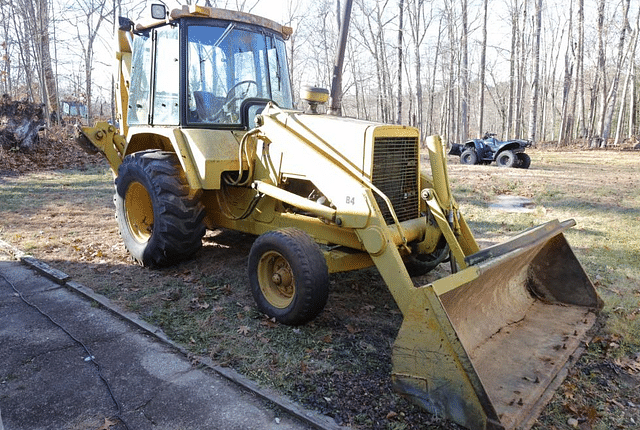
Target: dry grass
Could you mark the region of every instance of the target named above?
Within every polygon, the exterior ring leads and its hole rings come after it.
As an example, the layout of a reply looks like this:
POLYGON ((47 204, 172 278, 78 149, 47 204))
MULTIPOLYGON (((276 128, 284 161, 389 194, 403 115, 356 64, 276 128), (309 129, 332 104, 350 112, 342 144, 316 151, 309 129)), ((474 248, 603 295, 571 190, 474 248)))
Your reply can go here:
MULTIPOLYGON (((189 347, 196 354, 207 355, 287 394, 295 400, 357 428, 399 429, 420 428, 454 428, 413 408, 391 392, 389 384, 390 349, 402 317, 380 278, 374 270, 333 275, 331 296, 324 312, 310 324, 296 329, 275 324, 257 312, 247 288, 246 259, 253 237, 226 231, 208 232, 201 250, 193 260, 169 269, 151 271, 132 264, 120 241, 113 215, 111 174, 104 164, 84 170, 35 172, 22 175, 0 173, 0 238, 60 269, 164 329, 170 336, 189 347)), ((530 170, 502 169, 492 166, 464 166, 451 156, 449 168, 453 191, 473 231, 484 243, 495 242, 524 229, 550 220, 574 218, 578 225, 565 234, 605 303, 599 329, 587 352, 543 414, 537 429, 569 428, 568 419, 576 419, 583 428, 628 428, 640 420, 638 387, 638 370, 632 369, 640 349, 640 211, 640 153, 605 151, 531 151, 532 163, 530 170), (488 207, 499 194, 526 196, 537 204, 533 213, 507 213, 488 207)))
POLYGON ((634 318, 640 310, 640 211, 640 176, 637 171, 640 164, 640 153, 611 151, 575 151, 571 152, 533 151, 530 170, 502 169, 492 166, 467 166, 453 163, 448 166, 452 177, 453 191, 475 234, 483 238, 497 240, 526 228, 554 219, 575 219, 577 226, 565 233, 569 242, 605 301, 605 314, 608 318, 606 330, 622 337, 623 352, 638 352, 640 345, 640 318, 634 318), (506 194, 528 197, 537 205, 532 213, 504 213, 487 207, 497 196, 506 194))
POLYGON ((575 219, 577 226, 564 233, 605 303, 594 338, 588 345, 585 353, 542 414, 534 429, 622 429, 640 427, 640 229, 640 176, 638 172, 640 153, 609 151, 532 151, 532 167, 527 171, 512 169, 505 170, 490 166, 464 166, 453 161, 449 167, 454 187, 453 191, 477 236, 493 241, 529 227, 554 219, 575 219), (503 194, 528 197, 537 205, 532 213, 505 213, 489 209, 488 205, 498 196, 503 194))

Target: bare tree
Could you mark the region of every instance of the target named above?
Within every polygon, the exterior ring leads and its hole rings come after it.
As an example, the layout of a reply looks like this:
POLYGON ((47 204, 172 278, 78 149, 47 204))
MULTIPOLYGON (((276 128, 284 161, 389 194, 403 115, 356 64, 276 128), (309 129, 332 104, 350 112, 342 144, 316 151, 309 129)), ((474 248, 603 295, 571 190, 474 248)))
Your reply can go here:
POLYGON ((536 0, 535 7, 535 29, 534 36, 533 61, 531 105, 529 128, 528 139, 534 142, 536 141, 537 114, 539 89, 539 73, 540 51, 540 39, 542 15, 542 0, 536 0))
POLYGON ((77 17, 71 24, 76 28, 77 41, 82 53, 84 66, 84 84, 87 113, 88 118, 93 118, 93 109, 92 105, 93 99, 93 70, 95 49, 95 43, 98 36, 100 28, 106 17, 112 12, 108 10, 107 0, 75 0, 74 7, 77 13, 83 17, 83 26, 77 17))
MULTIPOLYGON (((627 72, 623 86, 623 90, 621 98, 621 103, 617 123, 614 145, 619 145, 622 135, 622 128, 624 121, 624 115, 627 99, 627 93, 630 85, 629 84, 633 75, 635 60, 634 61, 637 46, 638 38, 640 31, 640 11, 639 9, 636 20, 636 27, 633 31, 633 35, 630 44, 629 60, 627 72)), ((630 118, 633 117, 633 93, 629 104, 630 118)), ((629 136, 632 132, 632 121, 629 125, 629 136)), ((633 88, 634 84, 632 83, 631 87, 633 88)))
POLYGON ((457 32, 455 26, 457 19, 454 8, 454 4, 452 0, 445 0, 445 10, 447 23, 448 45, 448 58, 447 69, 448 79, 446 85, 446 107, 445 130, 443 130, 446 137, 446 141, 450 143, 460 140, 458 122, 456 114, 459 110, 457 109, 456 90, 457 86, 456 81, 456 74, 459 64, 458 52, 454 49, 458 45, 457 32))
POLYGON ((524 104, 526 75, 526 67, 529 62, 527 56, 527 34, 526 27, 528 12, 528 0, 524 0, 522 14, 522 22, 518 36, 516 73, 515 118, 515 137, 521 137, 524 120, 524 104))
POLYGON ((517 58, 517 51, 519 44, 519 14, 520 8, 518 0, 512 0, 511 7, 511 39, 510 62, 509 97, 509 101, 506 132, 507 136, 511 136, 513 132, 515 100, 517 82, 516 78, 517 58))
POLYGON ((386 51, 385 29, 390 22, 392 22, 393 18, 387 18, 384 12, 389 0, 381 2, 375 2, 372 8, 366 0, 357 0, 356 3, 362 15, 362 22, 354 20, 353 25, 360 37, 360 41, 372 56, 375 63, 377 86, 376 103, 378 110, 378 120, 385 122, 391 122, 392 118, 391 95, 391 78, 389 72, 386 51))
POLYGON ((482 36, 481 52, 479 70, 479 112, 478 129, 479 137, 482 135, 484 126, 484 108, 485 86, 486 53, 487 47, 487 27, 488 5, 488 0, 483 0, 483 13, 482 36))
POLYGON ((38 48, 40 56, 40 65, 44 81, 47 104, 47 109, 49 114, 49 118, 53 118, 56 121, 58 121, 59 100, 58 95, 56 78, 53 71, 50 51, 49 28, 49 5, 47 0, 37 0, 37 4, 38 10, 37 14, 38 32, 38 48))
MULTIPOLYGON (((601 136, 606 104, 606 60, 605 55, 604 32, 605 4, 605 0, 599 0, 598 5, 597 18, 598 40, 598 56, 595 80, 592 88, 590 108, 592 113, 591 128, 592 132, 589 134, 592 138, 597 119, 599 125, 597 131, 598 135, 601 136), (596 117, 596 105, 600 98, 600 115, 596 117)), ((598 146, 598 140, 594 138, 591 143, 592 148, 598 146)))
MULTIPOLYGON (((624 49, 626 34, 629 27, 628 14, 630 4, 630 0, 626 0, 624 3, 623 12, 623 22, 618 45, 618 54, 615 71, 608 97, 607 98, 607 107, 605 115, 603 118, 602 133, 602 147, 606 146, 611 129, 611 125, 617 98, 620 75, 623 66, 624 58, 624 49)), ((631 45, 630 43, 629 49, 630 51, 631 45)))
POLYGON ((31 36, 28 29, 29 27, 33 28, 33 15, 29 9, 30 3, 24 0, 15 3, 13 13, 10 14, 14 33, 17 41, 20 66, 24 79, 24 92, 30 101, 36 101, 36 97, 34 93, 34 88, 35 84, 32 63, 32 55, 33 57, 32 47, 30 42, 31 36), (24 18, 19 20, 19 17, 24 18))
POLYGON ((0 1, 0 23, 2 31, 2 54, 1 58, 2 62, 2 67, 0 71, 0 80, 2 83, 2 92, 12 97, 13 95, 13 82, 11 70, 12 70, 11 60, 13 56, 14 48, 14 44, 11 39, 12 37, 11 31, 12 33, 11 21, 9 17, 12 13, 10 9, 12 4, 10 1, 0 1))
POLYGON ((570 134, 572 126, 572 118, 568 116, 569 108, 569 96, 571 87, 573 71, 573 59, 571 55, 573 51, 572 28, 573 22, 573 1, 571 0, 569 6, 568 42, 565 53, 564 66, 565 66, 564 73, 563 91, 561 117, 560 127, 558 139, 558 145, 562 145, 566 143, 566 141, 570 134))
MULTIPOLYGON (((423 95, 422 72, 421 48, 432 19, 432 15, 426 16, 427 11, 424 0, 408 0, 407 14, 408 16, 413 46, 414 57, 416 105, 415 109, 416 113, 416 120, 414 125, 420 128, 422 138, 424 136, 425 126, 423 118, 423 95)), ((428 8, 431 14, 432 9, 428 8)))
POLYGON ((293 95, 298 93, 299 85, 297 81, 293 77, 294 73, 298 67, 297 63, 298 51, 298 42, 305 43, 305 33, 300 30, 304 28, 304 21, 308 11, 303 10, 300 0, 288 0, 286 7, 286 15, 287 17, 284 24, 293 28, 294 30, 293 34, 290 36, 288 46, 289 46, 288 65, 290 72, 291 70, 292 88, 293 95), (301 35, 302 37, 298 40, 301 35))
POLYGON ((577 69, 577 81, 575 89, 577 97, 577 105, 579 121, 578 134, 579 137, 586 137, 587 131, 585 117, 584 88, 584 0, 578 0, 578 36, 577 69))
POLYGON ((397 110, 396 123, 401 125, 402 121, 402 101, 403 97, 402 82, 403 51, 403 34, 404 28, 403 24, 404 8, 404 0, 399 0, 398 5, 399 14, 398 25, 398 45, 397 49, 398 55, 398 65, 397 88, 397 110))
POLYGON ((468 70, 468 7, 467 0, 462 0, 461 3, 462 9, 461 13, 462 17, 462 24, 460 45, 461 53, 460 78, 461 82, 461 101, 460 99, 461 108, 460 117, 461 127, 460 134, 461 132, 460 140, 467 140, 469 133, 469 116, 468 109, 469 93, 468 70))
MULTIPOLYGON (((430 94, 428 108, 429 118, 428 125, 425 130, 428 130, 428 134, 431 134, 435 132, 434 122, 433 115, 436 93, 435 89, 436 83, 437 71, 441 50, 441 37, 443 32, 442 29, 443 24, 444 14, 441 13, 439 23, 437 41, 435 51, 433 66, 432 77, 430 85, 430 94)), ((446 103, 442 103, 443 108, 446 103)))

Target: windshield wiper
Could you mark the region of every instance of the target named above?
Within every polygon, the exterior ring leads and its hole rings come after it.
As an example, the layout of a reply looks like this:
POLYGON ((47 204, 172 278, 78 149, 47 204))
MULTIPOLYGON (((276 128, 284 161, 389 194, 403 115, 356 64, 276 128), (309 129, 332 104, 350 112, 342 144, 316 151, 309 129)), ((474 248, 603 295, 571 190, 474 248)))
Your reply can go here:
POLYGON ((232 24, 229 24, 223 33, 219 38, 213 45, 214 48, 219 46, 233 29, 235 28, 235 24, 234 23, 230 23, 232 24))

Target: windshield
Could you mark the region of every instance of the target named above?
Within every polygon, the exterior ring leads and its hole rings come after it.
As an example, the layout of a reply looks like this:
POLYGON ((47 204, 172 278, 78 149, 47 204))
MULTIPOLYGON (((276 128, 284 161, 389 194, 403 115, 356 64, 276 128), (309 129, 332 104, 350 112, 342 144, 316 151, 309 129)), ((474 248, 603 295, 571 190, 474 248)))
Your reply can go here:
POLYGON ((292 108, 292 101, 286 59, 284 42, 271 36, 238 28, 231 24, 226 27, 218 27, 206 25, 189 25, 188 30, 187 60, 188 122, 235 125, 240 125, 240 108, 243 101, 249 98, 257 98, 273 100, 279 107, 292 108))

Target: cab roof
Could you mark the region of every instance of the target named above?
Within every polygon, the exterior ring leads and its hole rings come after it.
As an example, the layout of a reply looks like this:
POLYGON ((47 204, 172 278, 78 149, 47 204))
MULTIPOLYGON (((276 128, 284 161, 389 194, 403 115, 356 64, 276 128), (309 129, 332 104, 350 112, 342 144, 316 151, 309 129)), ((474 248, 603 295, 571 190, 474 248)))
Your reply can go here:
POLYGON ((188 17, 199 18, 211 18, 255 25, 270 29, 282 35, 285 40, 289 38, 293 32, 292 28, 278 23, 269 19, 248 13, 223 9, 207 7, 198 5, 185 5, 180 8, 173 9, 166 20, 147 19, 140 22, 136 23, 135 29, 138 31, 154 27, 164 22, 169 22, 188 17))

